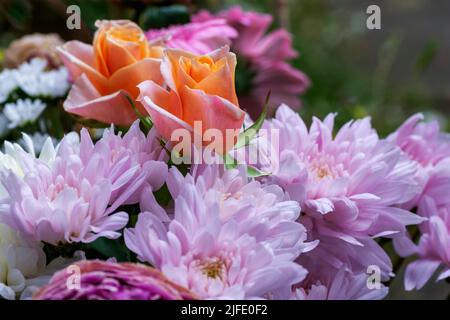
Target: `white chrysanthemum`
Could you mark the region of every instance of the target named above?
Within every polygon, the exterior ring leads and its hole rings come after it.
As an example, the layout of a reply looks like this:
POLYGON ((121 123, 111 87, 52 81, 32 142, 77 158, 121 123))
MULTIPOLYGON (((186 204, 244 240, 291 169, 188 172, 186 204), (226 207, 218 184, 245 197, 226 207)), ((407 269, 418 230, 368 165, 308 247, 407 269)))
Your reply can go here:
MULTIPOLYGON (((45 256, 40 243, 26 241, 14 230, 0 223, 0 297, 7 299, 14 299, 26 286, 26 279, 37 277, 44 271, 45 265, 45 256)), ((0 152, 0 170, 11 170, 19 176, 23 176, 23 172, 22 165, 19 161, 18 154, 21 152, 26 152, 20 145, 5 142, 5 153, 0 152)), ((50 163, 54 160, 56 152, 50 137, 45 142, 40 154, 39 159, 45 162, 50 163)), ((30 136, 24 135, 23 139, 25 147, 29 153, 35 156, 35 147, 30 136)), ((7 193, 0 183, 0 198, 6 197, 7 193)))
MULTIPOLYGON (((18 144, 16 143, 13 144, 7 141, 5 142, 4 147, 5 150, 3 154, 0 150, 0 171, 11 170, 17 175, 21 177, 24 175, 22 165, 19 160, 19 153, 23 152, 27 152, 36 157, 36 148, 31 137, 23 133, 23 143, 25 150, 18 144)), ((53 144, 52 140, 49 136, 41 148, 39 159, 47 163, 51 163, 54 161, 56 153, 56 149, 53 144)), ((0 182, 0 200, 8 195, 4 187, 0 182)), ((72 133, 75 135, 77 133, 72 133)))
POLYGON ((38 243, 29 243, 20 237, 15 230, 0 224, 0 297, 6 299, 15 299, 17 294, 23 291, 26 286, 26 278, 31 277, 36 277, 41 272, 45 270, 45 255, 42 249, 42 244, 38 243))
MULTIPOLYGON (((22 142, 23 147, 16 143, 11 143, 7 141, 4 144, 4 153, 0 151, 0 171, 10 170, 20 177, 23 177, 24 173, 23 174, 22 164, 19 160, 19 154, 26 151, 34 157, 37 157, 37 149, 32 138, 23 133, 22 142)), ((55 148, 51 137, 47 137, 40 150, 38 158, 42 161, 49 164, 53 162, 55 158, 57 147, 55 148)), ((3 189, 0 183, 0 198, 6 197, 7 193, 3 189)), ((77 139, 78 135, 75 133, 69 133, 69 136, 73 136, 73 140, 77 139)))
POLYGON ((8 127, 9 129, 13 129, 17 127, 20 127, 30 122, 34 122, 42 113, 46 107, 46 104, 38 99, 34 100, 28 99, 19 99, 13 103, 6 103, 2 114, 9 120, 8 127))
POLYGON ((40 96, 54 98, 64 96, 67 92, 70 86, 68 78, 69 78, 68 71, 64 66, 57 69, 48 71, 45 70, 47 66, 47 61, 40 58, 33 58, 30 62, 22 64, 16 71, 14 75, 18 86, 27 94, 34 97, 40 96))
POLYGON ((18 144, 23 147, 27 149, 30 144, 33 146, 35 154, 36 153, 37 154, 41 153, 41 151, 47 141, 48 141, 49 137, 55 146, 59 142, 54 138, 45 133, 37 132, 34 133, 30 134, 23 137, 17 141, 18 144), (26 140, 30 139, 30 141, 26 140))
POLYGON ((0 103, 4 103, 8 98, 12 91, 13 92, 17 87, 17 83, 15 75, 15 70, 11 70, 7 69, 1 72, 0 73, 0 103))

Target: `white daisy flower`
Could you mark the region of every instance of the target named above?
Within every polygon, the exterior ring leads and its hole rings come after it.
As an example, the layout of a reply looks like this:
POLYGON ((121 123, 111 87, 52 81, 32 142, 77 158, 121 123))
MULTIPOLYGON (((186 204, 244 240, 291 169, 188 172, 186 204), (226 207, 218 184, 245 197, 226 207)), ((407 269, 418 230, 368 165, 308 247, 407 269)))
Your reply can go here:
POLYGON ((70 85, 68 80, 69 78, 69 73, 65 67, 61 67, 58 69, 52 70, 41 74, 41 78, 40 81, 41 85, 40 92, 42 96, 47 96, 55 98, 57 97, 61 97, 65 95, 69 89, 70 85))
POLYGON ((0 72, 0 103, 2 103, 6 101, 11 93, 12 92, 17 88, 17 83, 15 75, 15 70, 11 70, 7 69, 0 72))
POLYGON ((34 58, 30 62, 22 64, 16 71, 14 75, 18 86, 26 93, 30 96, 36 97, 37 96, 41 96, 54 98, 64 96, 68 90, 70 85, 69 82, 69 75, 67 70, 64 66, 54 70, 46 71, 47 63, 46 59, 34 58))
POLYGON ((3 112, 4 116, 9 120, 8 128, 11 129, 22 126, 29 122, 34 122, 39 117, 46 107, 46 104, 38 99, 34 100, 28 99, 20 99, 13 103, 6 103, 3 112))

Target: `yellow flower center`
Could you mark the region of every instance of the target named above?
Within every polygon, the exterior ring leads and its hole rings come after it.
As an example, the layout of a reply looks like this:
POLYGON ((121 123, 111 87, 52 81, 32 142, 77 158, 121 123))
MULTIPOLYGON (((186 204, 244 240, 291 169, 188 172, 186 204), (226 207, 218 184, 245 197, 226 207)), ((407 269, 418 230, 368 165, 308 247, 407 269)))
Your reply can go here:
POLYGON ((225 270, 225 263, 219 258, 214 258, 208 261, 200 263, 200 269, 205 276, 212 279, 218 279, 223 280, 223 278, 225 270))
POLYGON ((326 177, 331 176, 331 173, 327 167, 320 167, 317 171, 317 177, 321 179, 326 177))

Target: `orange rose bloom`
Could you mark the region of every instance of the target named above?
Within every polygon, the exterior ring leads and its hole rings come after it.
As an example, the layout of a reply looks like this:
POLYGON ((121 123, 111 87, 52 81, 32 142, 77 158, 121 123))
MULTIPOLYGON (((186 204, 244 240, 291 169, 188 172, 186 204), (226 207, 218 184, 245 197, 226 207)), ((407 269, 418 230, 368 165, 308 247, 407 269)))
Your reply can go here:
MULTIPOLYGON (((241 129, 244 120, 245 114, 239 107, 235 89, 235 78, 236 56, 230 52, 228 46, 215 51, 208 55, 199 56, 179 50, 166 49, 161 66, 161 72, 170 90, 167 90, 151 80, 143 82, 139 86, 141 93, 139 98, 150 115, 154 124, 165 139, 170 141, 174 130, 183 128, 201 136, 207 129, 218 129, 222 134, 223 140, 221 153, 228 151, 233 146, 234 141, 227 141, 226 129, 231 129, 237 132, 241 129), (194 121, 200 121, 202 126, 202 132, 196 132, 194 121)), ((234 134, 234 140, 238 134, 234 134)))
MULTIPOLYGON (((96 22, 97 31, 94 38, 93 46, 76 41, 70 41, 58 48, 61 58, 71 74, 74 84, 64 104, 65 111, 84 117, 107 123, 113 123, 119 125, 130 125, 137 117, 125 95, 129 95, 135 101, 139 93, 137 85, 145 80, 151 80, 162 86, 163 81, 160 71, 160 65, 163 48, 158 46, 150 46, 142 30, 133 22, 125 20, 106 21, 102 20, 96 22)), ((143 112, 145 111, 138 102, 137 107, 143 112)))

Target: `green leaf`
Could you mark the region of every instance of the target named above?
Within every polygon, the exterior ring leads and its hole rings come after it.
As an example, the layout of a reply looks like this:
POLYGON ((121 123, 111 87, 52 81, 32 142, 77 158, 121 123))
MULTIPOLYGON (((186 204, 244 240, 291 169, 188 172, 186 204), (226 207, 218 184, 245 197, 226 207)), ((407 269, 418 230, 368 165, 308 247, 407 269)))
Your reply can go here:
POLYGON ((130 261, 129 251, 128 250, 121 238, 117 239, 109 239, 102 237, 87 245, 88 250, 90 249, 96 251, 106 258, 115 257, 119 262, 123 262, 130 261))
POLYGON ((150 117, 142 115, 138 109, 137 108, 134 102, 131 98, 130 96, 126 95, 127 100, 129 101, 133 109, 140 120, 140 122, 144 127, 144 129, 146 130, 146 134, 152 128, 153 124, 150 117))
POLYGON ((228 169, 232 169, 236 168, 238 164, 237 160, 232 157, 232 156, 227 153, 223 156, 224 160, 225 168, 228 169))
POLYGON ((251 178, 256 178, 264 176, 267 176, 271 174, 269 173, 263 172, 256 168, 251 166, 247 166, 247 176, 251 178))
POLYGON ((254 138, 261 128, 263 124, 267 114, 267 106, 269 102, 271 93, 269 91, 264 104, 263 109, 260 115, 253 125, 248 128, 240 134, 234 147, 236 149, 238 149, 248 145, 253 138, 254 138))
POLYGON ((159 204, 163 206, 167 206, 169 203, 171 199, 171 195, 168 189, 167 184, 164 184, 161 188, 153 193, 155 198, 158 203, 159 204))
MULTIPOLYGON (((250 178, 256 178, 269 175, 269 173, 263 172, 256 168, 251 166, 247 166, 247 176, 250 178)), ((228 154, 227 153, 224 157, 225 165, 226 169, 234 169, 236 168, 238 164, 237 160, 232 157, 228 154)))
POLYGON ((54 245, 49 244, 44 242, 43 250, 46 256, 47 261, 49 262, 59 257, 70 258, 72 258, 75 252, 79 250, 83 250, 83 244, 79 243, 69 243, 54 245))

